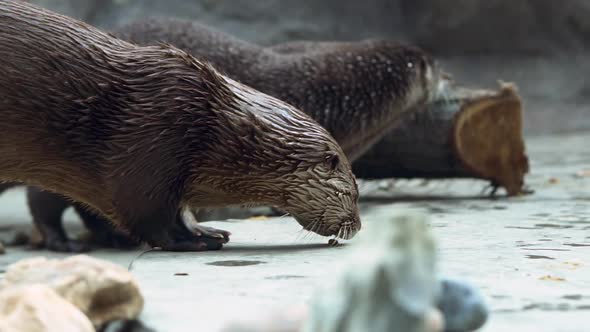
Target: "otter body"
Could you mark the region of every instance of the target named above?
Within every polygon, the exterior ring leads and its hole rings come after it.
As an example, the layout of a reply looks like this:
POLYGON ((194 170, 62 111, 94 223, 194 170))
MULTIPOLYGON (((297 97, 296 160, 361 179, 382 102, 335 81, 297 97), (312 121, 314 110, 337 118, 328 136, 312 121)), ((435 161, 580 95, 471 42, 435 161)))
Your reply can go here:
POLYGON ((306 115, 289 105, 219 74, 213 67, 169 45, 139 47, 101 32, 81 22, 21 2, 3 1, 0 6, 0 140, 0 181, 16 181, 61 194, 86 205, 132 235, 153 245, 172 250, 200 250, 219 247, 228 240, 228 233, 199 226, 183 217, 184 207, 218 207, 237 204, 263 204, 277 206, 290 212, 299 223, 319 234, 352 237, 360 227, 357 204, 358 190, 348 162, 340 147, 324 129, 306 115))
MULTIPOLYGON (((263 48, 193 22, 171 19, 150 19, 123 27, 113 32, 118 37, 142 45, 152 45, 162 42, 167 42, 211 63, 232 78, 300 108, 327 129, 342 147, 350 161, 354 161, 401 121, 404 115, 422 110, 425 103, 444 95, 447 80, 441 78, 438 70, 429 56, 419 49, 384 40, 367 40, 359 42, 323 42, 319 43, 293 42, 267 48, 263 48)), ((44 233, 54 234, 56 229, 53 214, 48 218, 41 207, 32 217, 40 228, 52 224, 44 233)), ((43 201, 51 199, 51 193, 30 189, 30 205, 34 206, 36 200, 43 201)), ((58 236, 56 241, 60 247, 64 237, 58 236)), ((91 220, 88 224, 105 224, 91 220)))
POLYGON ((341 146, 352 163, 396 125, 406 113, 421 111, 429 101, 441 99, 446 93, 448 84, 431 57, 419 48, 401 44, 393 41, 372 39, 355 42, 313 42, 295 41, 271 47, 260 47, 195 22, 165 18, 153 18, 123 26, 113 31, 117 37, 142 45, 151 45, 161 42, 169 43, 197 57, 208 61, 230 77, 299 108, 308 114, 329 131, 341 146))

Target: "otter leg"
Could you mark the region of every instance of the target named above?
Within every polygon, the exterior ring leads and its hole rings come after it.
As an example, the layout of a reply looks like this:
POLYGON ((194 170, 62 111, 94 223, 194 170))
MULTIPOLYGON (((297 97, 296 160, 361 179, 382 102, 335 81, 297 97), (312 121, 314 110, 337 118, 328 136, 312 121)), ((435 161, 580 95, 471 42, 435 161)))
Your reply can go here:
POLYGON ((223 245, 229 241, 229 233, 221 230, 196 224, 186 223, 180 212, 178 218, 170 234, 171 239, 167 245, 162 247, 162 249, 172 251, 190 251, 213 250, 217 250, 221 249, 223 245))
POLYGON ((121 165, 118 177, 111 179, 112 187, 112 200, 115 204, 113 208, 115 222, 134 236, 146 242, 151 246, 170 251, 199 251, 220 249, 228 240, 229 233, 218 238, 214 229, 199 227, 189 229, 186 224, 191 225, 196 224, 190 217, 188 223, 184 223, 184 216, 191 216, 190 212, 184 214, 182 201, 183 191, 179 189, 185 180, 177 177, 183 172, 173 157, 165 158, 160 153, 151 159, 159 161, 154 164, 146 164, 139 168, 135 167, 133 162, 121 165))
POLYGON ((38 188, 29 186, 27 189, 27 199, 29 207, 34 223, 42 234, 44 246, 49 250, 61 252, 84 252, 90 250, 89 246, 79 241, 68 239, 67 235, 63 227, 62 220, 63 211, 71 204, 65 198, 57 194, 44 191, 38 188))
POLYGON ((185 223, 182 212, 172 199, 151 199, 143 201, 130 200, 131 196, 119 194, 115 196, 115 201, 127 202, 117 208, 119 220, 124 228, 128 230, 133 235, 146 242, 151 246, 161 248, 167 251, 194 251, 219 250, 228 240, 229 233, 222 233, 218 236, 218 231, 212 228, 196 225, 191 221, 185 223), (191 226, 190 230, 187 225, 191 226))
POLYGON ((152 246, 161 248, 166 251, 195 251, 218 250, 229 241, 229 233, 227 232, 189 222, 185 222, 182 211, 178 211, 174 222, 168 227, 163 227, 163 225, 156 225, 144 219, 141 225, 137 224, 131 227, 132 234, 136 234, 152 246))
POLYGON ((489 192, 489 197, 495 197, 498 190, 499 190, 500 186, 497 182, 492 180, 489 184, 482 189, 480 194, 485 194, 489 192))
POLYGON ((115 229, 107 219, 79 203, 74 203, 73 205, 85 226, 90 231, 91 243, 97 246, 101 247, 121 249, 130 249, 139 245, 139 242, 134 240, 128 235, 115 229))

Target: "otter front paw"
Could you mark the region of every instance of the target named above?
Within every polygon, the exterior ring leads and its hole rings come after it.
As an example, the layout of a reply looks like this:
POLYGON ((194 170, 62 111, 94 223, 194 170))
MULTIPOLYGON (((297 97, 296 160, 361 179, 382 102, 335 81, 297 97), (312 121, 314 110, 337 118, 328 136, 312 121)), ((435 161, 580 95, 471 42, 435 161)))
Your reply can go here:
POLYGON ((229 241, 230 232, 198 224, 196 225, 191 225, 191 229, 189 230, 193 235, 197 236, 201 236, 205 238, 210 239, 219 243, 224 244, 229 241))
POLYGON ((195 224, 191 224, 190 229, 186 227, 179 227, 175 228, 171 235, 171 240, 162 246, 162 249, 173 251, 193 251, 218 250, 222 248, 223 244, 228 243, 230 234, 229 232, 210 227, 195 224))

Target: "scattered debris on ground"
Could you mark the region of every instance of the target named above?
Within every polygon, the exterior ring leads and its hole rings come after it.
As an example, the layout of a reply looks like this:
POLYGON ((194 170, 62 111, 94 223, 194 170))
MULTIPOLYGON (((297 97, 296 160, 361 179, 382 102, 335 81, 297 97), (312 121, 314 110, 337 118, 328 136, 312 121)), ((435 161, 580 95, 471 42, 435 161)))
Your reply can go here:
POLYGON ((136 281, 132 274, 122 267, 113 263, 83 255, 78 255, 60 259, 49 259, 42 257, 37 257, 23 260, 9 266, 3 279, 0 283, 0 292, 5 290, 26 289, 39 284, 43 285, 52 289, 60 296, 83 312, 93 324, 97 328, 110 321, 116 320, 135 319, 143 309, 144 301, 136 281))

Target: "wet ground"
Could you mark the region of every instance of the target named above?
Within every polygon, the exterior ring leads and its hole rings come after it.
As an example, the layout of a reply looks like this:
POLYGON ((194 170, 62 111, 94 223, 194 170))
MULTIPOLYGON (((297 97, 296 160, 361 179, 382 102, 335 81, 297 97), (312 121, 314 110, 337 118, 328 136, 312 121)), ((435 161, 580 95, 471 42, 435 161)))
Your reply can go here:
MULTIPOLYGON (((364 193, 363 216, 364 223, 379 223, 371 215, 373 205, 386 206, 394 210, 406 206, 418 206, 430 210, 432 228, 438 242, 441 273, 468 279, 481 288, 492 309, 492 316, 482 331, 509 331, 562 332, 590 330, 587 323, 590 312, 590 150, 590 133, 575 134, 534 138, 527 140, 533 173, 526 180, 536 193, 526 197, 489 199, 479 195, 486 183, 473 180, 439 181, 397 181, 391 186, 386 182, 362 184, 361 189, 364 193)), ((142 317, 147 324, 162 331, 182 331, 193 329, 216 331, 231 318, 255 315, 306 301, 318 283, 331 277, 333 269, 338 266, 343 247, 329 247, 326 239, 302 232, 296 223, 287 217, 270 219, 264 218, 207 223, 233 232, 232 241, 221 252, 189 253, 99 251, 93 254, 127 266, 138 278, 146 299, 146 306, 142 317)), ((11 237, 16 229, 27 229, 29 219, 22 190, 13 190, 0 197, 0 237, 11 237)), ((9 264, 21 258, 37 255, 60 256, 10 246, 5 255, 0 255, 0 272, 9 264)), ((70 210, 65 217, 75 229, 75 215, 70 210)))

